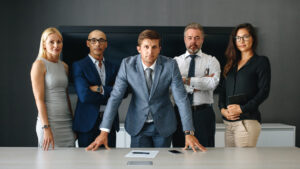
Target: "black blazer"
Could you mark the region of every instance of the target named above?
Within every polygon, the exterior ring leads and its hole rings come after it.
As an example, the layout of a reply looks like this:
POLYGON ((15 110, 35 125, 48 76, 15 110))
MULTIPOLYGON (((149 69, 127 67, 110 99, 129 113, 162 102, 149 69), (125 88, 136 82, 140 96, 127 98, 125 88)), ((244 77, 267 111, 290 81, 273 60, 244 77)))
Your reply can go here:
MULTIPOLYGON (((271 77, 271 73, 270 64, 268 58, 264 56, 259 56, 255 54, 238 72, 237 69, 237 65, 232 67, 232 69, 227 73, 227 77, 223 79, 223 81, 221 85, 221 89, 219 95, 219 109, 226 108, 229 103, 229 97, 239 95, 243 95, 246 97, 246 101, 240 105, 243 113, 240 116, 240 120, 249 119, 253 119, 257 120, 261 123, 261 117, 259 109, 259 105, 268 97, 270 90, 271 77)), ((224 116, 223 119, 229 121, 224 116)))

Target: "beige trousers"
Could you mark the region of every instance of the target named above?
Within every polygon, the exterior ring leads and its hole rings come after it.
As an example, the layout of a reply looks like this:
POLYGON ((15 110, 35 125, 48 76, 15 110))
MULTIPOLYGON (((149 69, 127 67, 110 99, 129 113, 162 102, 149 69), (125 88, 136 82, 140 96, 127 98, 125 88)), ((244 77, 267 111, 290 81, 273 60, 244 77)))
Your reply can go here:
POLYGON ((256 120, 244 120, 233 122, 229 122, 224 120, 225 128, 225 147, 255 147, 261 130, 261 126, 259 122, 256 120))

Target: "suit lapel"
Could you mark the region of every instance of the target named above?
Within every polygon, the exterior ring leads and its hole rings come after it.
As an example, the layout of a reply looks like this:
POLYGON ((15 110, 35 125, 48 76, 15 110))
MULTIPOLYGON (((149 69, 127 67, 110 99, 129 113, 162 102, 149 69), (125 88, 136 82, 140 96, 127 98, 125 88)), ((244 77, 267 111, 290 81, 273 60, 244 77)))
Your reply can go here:
POLYGON ((155 91, 159 81, 162 69, 162 66, 160 56, 158 56, 156 63, 155 69, 154 72, 155 70, 154 74, 155 72, 154 78, 151 89, 150 94, 150 98, 152 97, 155 91))
POLYGON ((139 58, 137 58, 136 67, 137 71, 140 76, 136 76, 138 77, 142 77, 140 81, 141 81, 143 90, 145 94, 147 97, 148 99, 149 97, 148 89, 147 87, 146 80, 143 67, 140 53, 137 57, 139 58))
POLYGON ((89 69, 89 73, 90 72, 93 74, 93 78, 94 76, 97 80, 97 84, 101 85, 102 83, 99 75, 94 63, 92 61, 89 57, 88 55, 87 58, 87 62, 88 66, 86 67, 89 69))
POLYGON ((109 63, 105 61, 104 63, 105 67, 105 80, 106 78, 105 82, 106 84, 105 85, 109 84, 109 83, 111 80, 112 74, 113 76, 113 71, 110 64, 109 63))

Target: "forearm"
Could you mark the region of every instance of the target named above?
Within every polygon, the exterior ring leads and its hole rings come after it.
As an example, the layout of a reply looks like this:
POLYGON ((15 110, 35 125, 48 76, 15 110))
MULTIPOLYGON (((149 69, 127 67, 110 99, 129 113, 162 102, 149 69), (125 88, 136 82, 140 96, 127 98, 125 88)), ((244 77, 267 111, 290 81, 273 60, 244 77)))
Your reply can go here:
POLYGON ((105 99, 105 97, 98 92, 95 92, 91 90, 89 86, 80 86, 75 84, 75 86, 78 98, 81 101, 79 102, 86 103, 96 103, 101 102, 102 99, 105 99))
POLYGON ((193 77, 190 79, 190 83, 189 86, 190 86, 197 90, 202 90, 207 91, 207 90, 211 91, 209 90, 214 90, 217 86, 219 82, 219 78, 214 76, 212 77, 193 77))
POLYGON ((49 125, 48 116, 45 102, 42 100, 36 100, 36 104, 37 106, 39 119, 41 120, 43 126, 44 125, 49 125))
POLYGON ((175 64, 173 70, 172 77, 172 81, 171 85, 172 93, 174 97, 175 103, 177 104, 179 111, 181 119, 183 126, 183 130, 195 131, 194 130, 194 128, 192 119, 192 115, 190 105, 190 103, 188 99, 186 91, 183 84, 183 80, 179 71, 177 64, 175 64))

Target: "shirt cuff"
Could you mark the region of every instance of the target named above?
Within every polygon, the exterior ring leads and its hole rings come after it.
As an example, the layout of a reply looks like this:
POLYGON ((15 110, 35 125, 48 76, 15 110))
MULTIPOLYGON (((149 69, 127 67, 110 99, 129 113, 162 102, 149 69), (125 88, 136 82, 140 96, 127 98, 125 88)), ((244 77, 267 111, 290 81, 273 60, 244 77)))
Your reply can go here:
POLYGON ((190 87, 194 89, 195 87, 194 88, 195 84, 196 83, 198 82, 194 82, 197 80, 193 77, 191 77, 190 80, 190 87))
POLYGON ((102 85, 101 84, 102 92, 99 94, 104 95, 104 89, 102 85))
POLYGON ((194 88, 188 85, 185 85, 185 90, 186 88, 187 93, 193 93, 194 89, 194 88))
POLYGON ((101 131, 104 131, 110 133, 110 129, 104 128, 100 128, 101 131))

